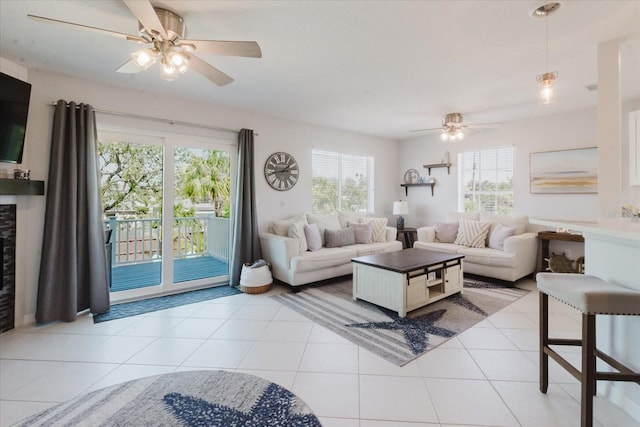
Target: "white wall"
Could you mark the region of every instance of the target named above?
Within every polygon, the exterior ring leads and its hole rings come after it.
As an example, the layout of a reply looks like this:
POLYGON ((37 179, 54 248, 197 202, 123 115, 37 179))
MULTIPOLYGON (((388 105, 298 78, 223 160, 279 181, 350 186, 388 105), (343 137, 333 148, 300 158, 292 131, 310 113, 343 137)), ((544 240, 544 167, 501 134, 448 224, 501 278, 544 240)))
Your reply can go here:
MULTIPOLYGON (((391 206, 396 194, 397 142, 390 140, 267 117, 247 112, 133 91, 45 72, 29 70, 29 78, 32 88, 24 158, 22 167, 31 169, 31 179, 46 180, 48 171, 50 136, 53 114, 51 102, 60 99, 91 104, 96 109, 129 113, 234 129, 249 128, 260 134, 255 139, 257 201, 260 228, 264 230, 270 220, 287 214, 309 211, 311 207, 311 148, 315 147, 374 156, 376 160, 375 193, 375 215, 391 217, 391 206), (281 192, 269 189, 262 172, 266 157, 276 151, 289 151, 300 163, 300 179, 292 190, 281 192)), ((22 232, 18 239, 24 242, 16 269, 26 271, 22 278, 17 277, 16 325, 33 322, 35 310, 45 202, 45 197, 29 197, 25 204, 25 212, 21 213, 29 225, 27 232, 22 232)), ((184 133, 199 136, 220 136, 218 132, 189 127, 182 127, 144 120, 122 119, 126 126, 145 126, 149 129, 184 133)), ((97 119, 112 122, 119 120, 99 114, 97 119)))
MULTIPOLYGON (((458 173, 457 162, 457 153, 495 147, 514 146, 514 212, 525 213, 534 218, 571 220, 576 221, 596 221, 598 216, 598 202, 596 194, 531 194, 529 188, 529 153, 589 147, 596 147, 596 109, 589 109, 517 122, 507 123, 497 129, 476 130, 469 133, 463 141, 454 143, 441 142, 438 134, 429 134, 419 138, 400 141, 398 180, 400 181, 405 170, 409 168, 417 168, 423 176, 427 176, 427 170, 421 167, 426 163, 438 163, 448 149, 453 164, 451 174, 447 176, 446 169, 434 169, 431 174, 437 180, 433 198, 427 188, 410 188, 408 197, 411 213, 408 218, 408 224, 412 226, 432 225, 445 219, 447 212, 457 210, 458 173)), ((404 198, 404 191, 397 193, 404 198)))

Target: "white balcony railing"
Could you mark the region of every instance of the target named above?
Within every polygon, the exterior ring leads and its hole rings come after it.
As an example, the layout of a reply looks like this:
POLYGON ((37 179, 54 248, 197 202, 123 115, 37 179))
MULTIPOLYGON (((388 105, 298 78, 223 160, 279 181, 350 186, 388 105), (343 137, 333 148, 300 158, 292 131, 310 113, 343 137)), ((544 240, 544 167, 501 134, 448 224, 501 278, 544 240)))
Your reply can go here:
MULTIPOLYGON (((104 222, 112 231, 112 266, 136 263, 149 262, 160 259, 162 252, 162 222, 160 218, 129 219, 120 219, 112 218, 104 222)), ((193 256, 212 256, 228 262, 229 248, 229 220, 211 215, 193 217, 175 218, 173 230, 173 258, 183 258, 193 256)))

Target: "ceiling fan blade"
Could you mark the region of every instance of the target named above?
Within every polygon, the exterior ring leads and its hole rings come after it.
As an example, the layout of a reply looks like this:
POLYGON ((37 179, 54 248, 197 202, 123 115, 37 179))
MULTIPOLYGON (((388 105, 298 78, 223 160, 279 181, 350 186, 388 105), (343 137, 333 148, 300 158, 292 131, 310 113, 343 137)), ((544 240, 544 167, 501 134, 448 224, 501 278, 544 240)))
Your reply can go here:
POLYGON ((123 1, 131 11, 137 19, 150 34, 159 34, 163 40, 167 40, 168 38, 166 31, 150 2, 146 0, 123 0, 123 1))
POLYGON ((232 78, 219 70, 201 59, 193 55, 189 54, 185 56, 187 56, 189 60, 189 66, 219 86, 223 86, 233 82, 233 78, 232 78))
POLYGON ((118 32, 108 30, 75 23, 64 21, 54 19, 40 16, 32 15, 26 15, 30 18, 39 21, 50 23, 61 24, 76 27, 82 29, 91 31, 132 41, 140 43, 146 43, 147 41, 141 37, 118 32))
POLYGON ((410 132, 429 132, 440 131, 443 129, 440 127, 436 128, 421 129, 413 130, 408 131, 410 132))
POLYGON ((115 71, 121 73, 126 73, 131 74, 138 73, 142 70, 138 67, 132 59, 130 59, 122 65, 115 71))
POLYGON ((217 55, 234 56, 258 58, 262 57, 261 49, 257 42, 253 41, 228 41, 206 40, 181 40, 178 45, 193 45, 198 53, 213 54, 217 55))
POLYGON ((503 125, 500 123, 483 123, 481 124, 472 124, 466 125, 470 128, 479 129, 490 129, 499 128, 503 125))

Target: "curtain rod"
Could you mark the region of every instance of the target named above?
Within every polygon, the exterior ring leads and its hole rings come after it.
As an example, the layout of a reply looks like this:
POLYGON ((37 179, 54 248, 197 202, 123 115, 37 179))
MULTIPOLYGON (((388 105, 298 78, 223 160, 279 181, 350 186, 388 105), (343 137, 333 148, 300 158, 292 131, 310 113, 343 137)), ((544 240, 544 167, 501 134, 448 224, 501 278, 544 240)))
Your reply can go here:
MULTIPOLYGON (((94 111, 100 113, 117 116, 133 118, 142 119, 160 122, 165 123, 172 125, 182 125, 186 126, 202 128, 206 129, 222 131, 234 133, 239 133, 239 130, 221 127, 206 125, 175 120, 142 115, 113 111, 98 109, 94 108, 94 111)), ((51 102, 49 106, 56 106, 58 102, 51 102)), ((254 136, 257 136, 259 134, 254 132, 254 136)))

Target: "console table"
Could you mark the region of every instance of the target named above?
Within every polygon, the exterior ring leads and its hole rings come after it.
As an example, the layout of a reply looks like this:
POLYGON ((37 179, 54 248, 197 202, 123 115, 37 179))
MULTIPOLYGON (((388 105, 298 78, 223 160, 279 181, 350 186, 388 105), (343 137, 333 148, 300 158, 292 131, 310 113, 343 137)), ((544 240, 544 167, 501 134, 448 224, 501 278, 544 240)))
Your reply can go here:
POLYGON ((540 231, 538 234, 538 239, 540 240, 541 250, 541 256, 539 264, 540 267, 538 271, 541 271, 544 260, 549 258, 549 244, 551 240, 560 241, 568 241, 575 242, 584 243, 584 239, 582 235, 564 232, 548 231, 540 231))

